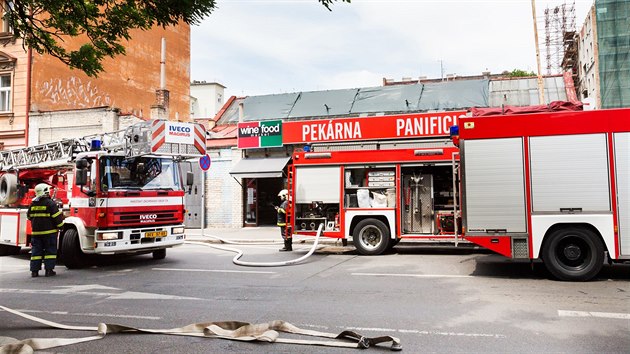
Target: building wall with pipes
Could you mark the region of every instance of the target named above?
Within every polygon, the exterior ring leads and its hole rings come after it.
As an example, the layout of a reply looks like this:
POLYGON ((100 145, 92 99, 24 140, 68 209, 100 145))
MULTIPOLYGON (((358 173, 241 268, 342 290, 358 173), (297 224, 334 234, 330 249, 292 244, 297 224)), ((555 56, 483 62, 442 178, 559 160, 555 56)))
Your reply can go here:
MULTIPOLYGON (((90 108, 104 106, 117 108, 124 113, 129 113, 139 117, 149 118, 151 106, 156 103, 156 90, 160 89, 161 38, 166 38, 166 84, 165 89, 169 91, 169 118, 175 120, 189 121, 190 96, 189 92, 190 78, 189 70, 190 58, 190 25, 184 24, 175 27, 155 28, 149 31, 136 30, 131 32, 132 40, 123 44, 126 48, 126 55, 105 59, 103 63, 105 71, 96 78, 89 77, 79 70, 72 70, 57 59, 47 55, 34 54, 32 70, 32 111, 46 111, 90 108)), ((66 44, 71 48, 79 46, 85 39, 78 37, 67 39, 66 44)))
POLYGON ((98 108, 91 108, 80 110, 72 110, 41 112, 31 112, 29 122, 29 146, 37 145, 57 141, 71 137, 79 137, 92 135, 98 132, 110 132, 124 129, 133 124, 140 122, 142 120, 132 115, 121 115, 115 110, 103 107, 98 108), (69 121, 73 125, 68 125, 69 121))
MULTIPOLYGON (((102 108, 118 112, 121 117, 132 116, 148 120, 155 113, 156 97, 158 92, 168 91, 168 112, 158 115, 172 120, 190 121, 190 26, 183 23, 177 26, 164 28, 158 27, 148 31, 131 31, 132 39, 122 44, 126 47, 126 54, 103 60, 104 71, 96 78, 89 77, 81 71, 70 68, 52 56, 33 52, 30 57, 28 51, 23 48, 20 40, 13 40, 10 33, 0 33, 0 76, 8 76, 9 80, 2 79, 0 83, 0 99, 4 97, 2 92, 8 92, 8 107, 0 110, 0 149, 11 149, 25 146, 30 143, 41 141, 38 137, 30 139, 28 116, 40 113, 75 110, 80 114, 85 114, 81 120, 95 119, 89 108, 102 108), (165 90, 160 90, 160 66, 162 37, 166 41, 165 90)), ((79 38, 64 38, 65 44, 70 48, 76 47, 84 41, 79 38)), ((75 120, 60 120, 54 123, 69 129, 75 125, 75 120)), ((82 133, 73 131, 70 136, 76 136, 82 133)), ((101 125, 96 119, 90 125, 101 125)))

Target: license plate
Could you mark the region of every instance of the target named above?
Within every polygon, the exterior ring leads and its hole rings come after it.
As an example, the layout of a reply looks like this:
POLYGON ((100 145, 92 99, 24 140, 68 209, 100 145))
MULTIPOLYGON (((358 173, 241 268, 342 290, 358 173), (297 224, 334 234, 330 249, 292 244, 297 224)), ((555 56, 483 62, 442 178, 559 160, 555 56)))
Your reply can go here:
POLYGON ((167 231, 155 231, 151 232, 145 232, 144 236, 145 238, 149 238, 162 237, 167 235, 167 231))

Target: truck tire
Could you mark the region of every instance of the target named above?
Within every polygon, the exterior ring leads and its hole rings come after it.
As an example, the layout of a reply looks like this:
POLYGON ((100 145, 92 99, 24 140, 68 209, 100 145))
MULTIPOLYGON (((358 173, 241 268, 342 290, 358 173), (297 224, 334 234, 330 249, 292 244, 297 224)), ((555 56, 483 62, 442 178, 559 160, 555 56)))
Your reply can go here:
POLYGON ((353 232, 353 243, 359 253, 363 255, 380 255, 386 251, 390 240, 390 233, 388 227, 381 221, 377 219, 364 219, 357 224, 353 232))
POLYGON ((587 229, 579 227, 566 227, 553 232, 545 242, 542 252, 542 259, 547 269, 553 276, 559 280, 568 281, 586 281, 591 279, 597 275, 603 266, 604 256, 604 246, 599 236, 595 233, 587 229))
POLYGON ((0 177, 0 205, 7 205, 15 203, 17 200, 18 183, 17 176, 11 173, 6 173, 0 177))
POLYGON ((165 258, 166 256, 166 249, 160 249, 152 252, 152 256, 154 260, 160 260, 165 258))
POLYGON ((4 245, 0 245, 0 256, 16 255, 20 253, 21 247, 17 246, 4 245))
POLYGON ((63 262, 67 269, 77 269, 85 267, 86 263, 86 258, 85 254, 81 250, 78 232, 74 229, 70 228, 65 231, 62 241, 61 246, 61 253, 63 262))

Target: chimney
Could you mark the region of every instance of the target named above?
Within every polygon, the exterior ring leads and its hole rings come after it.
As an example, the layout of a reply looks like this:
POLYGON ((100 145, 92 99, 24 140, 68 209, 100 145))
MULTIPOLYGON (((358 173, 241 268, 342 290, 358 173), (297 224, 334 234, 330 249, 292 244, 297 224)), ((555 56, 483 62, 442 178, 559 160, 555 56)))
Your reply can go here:
POLYGON ((160 71, 160 88, 156 92, 156 100, 155 104, 151 106, 151 119, 164 119, 168 120, 169 116, 169 92, 166 88, 166 74, 165 70, 166 60, 166 42, 165 38, 161 38, 161 48, 160 71))

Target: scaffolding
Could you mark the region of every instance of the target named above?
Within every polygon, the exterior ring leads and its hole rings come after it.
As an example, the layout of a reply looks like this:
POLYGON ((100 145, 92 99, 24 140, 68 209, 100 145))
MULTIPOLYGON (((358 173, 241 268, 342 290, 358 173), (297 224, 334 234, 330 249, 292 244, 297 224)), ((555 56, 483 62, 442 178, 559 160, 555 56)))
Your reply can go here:
POLYGON ((547 7, 544 11, 544 43, 543 56, 545 61, 546 75, 560 74, 571 69, 574 76, 574 81, 577 80, 577 68, 578 62, 575 2, 569 4, 565 2, 562 4, 551 8, 547 7))

